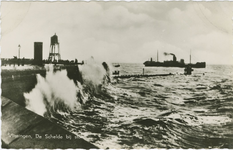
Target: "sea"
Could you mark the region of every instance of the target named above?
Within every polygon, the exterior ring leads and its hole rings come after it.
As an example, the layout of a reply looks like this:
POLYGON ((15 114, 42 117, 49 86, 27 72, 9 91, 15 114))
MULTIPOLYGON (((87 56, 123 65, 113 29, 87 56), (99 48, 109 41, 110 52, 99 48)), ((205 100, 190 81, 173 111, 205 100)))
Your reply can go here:
POLYGON ((80 91, 79 98, 79 105, 70 110, 58 109, 49 115, 45 116, 52 121, 60 125, 71 132, 88 141, 102 149, 152 149, 156 148, 177 149, 181 148, 184 149, 193 148, 197 149, 204 148, 233 148, 233 65, 209 65, 205 68, 195 68, 191 75, 184 75, 184 68, 168 67, 146 67, 142 64, 128 63, 119 63, 120 67, 111 66, 111 72, 115 71, 119 71, 121 75, 127 75, 142 74, 144 69, 144 74, 174 74, 169 76, 135 77, 126 78, 122 79, 111 76, 111 80, 107 82, 97 82, 93 80, 102 80, 102 70, 94 69, 102 66, 92 66, 91 70, 96 72, 83 71, 80 67, 84 80, 83 84, 76 85, 80 91))

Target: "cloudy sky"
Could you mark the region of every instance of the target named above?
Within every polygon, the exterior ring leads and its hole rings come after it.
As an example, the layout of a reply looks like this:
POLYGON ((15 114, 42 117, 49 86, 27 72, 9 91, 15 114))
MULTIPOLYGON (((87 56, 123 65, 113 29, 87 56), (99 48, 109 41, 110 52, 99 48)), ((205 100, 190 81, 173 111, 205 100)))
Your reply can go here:
POLYGON ((133 62, 142 63, 150 58, 156 59, 157 51, 159 52, 159 61, 170 60, 172 56, 164 56, 163 52, 175 53, 179 61, 182 57, 188 63, 189 61, 190 50, 192 54, 192 62, 205 61, 209 64, 233 64, 232 30, 233 2, 2 2, 1 9, 1 57, 6 58, 13 58, 13 56, 17 56, 19 43, 21 46, 21 57, 29 58, 33 58, 33 46, 34 42, 43 42, 43 58, 47 60, 50 47, 50 37, 57 33, 59 41, 62 59, 73 59, 84 60, 93 56, 96 60, 116 62, 133 62))

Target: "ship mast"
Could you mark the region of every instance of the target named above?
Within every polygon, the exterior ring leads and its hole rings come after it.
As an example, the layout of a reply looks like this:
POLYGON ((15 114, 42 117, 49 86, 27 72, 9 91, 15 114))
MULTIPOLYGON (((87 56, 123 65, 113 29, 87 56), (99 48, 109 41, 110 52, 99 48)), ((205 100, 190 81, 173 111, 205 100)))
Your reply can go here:
POLYGON ((190 51, 190 65, 191 63, 191 49, 190 51))
POLYGON ((158 49, 157 52, 157 63, 159 61, 158 58, 159 57, 158 54, 158 49))

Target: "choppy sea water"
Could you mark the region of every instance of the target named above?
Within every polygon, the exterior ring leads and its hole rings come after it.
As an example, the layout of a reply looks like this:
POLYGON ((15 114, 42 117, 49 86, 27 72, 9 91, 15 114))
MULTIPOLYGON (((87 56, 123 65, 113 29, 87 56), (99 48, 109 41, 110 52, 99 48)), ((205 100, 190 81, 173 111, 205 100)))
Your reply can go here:
POLYGON ((194 69, 193 74, 189 76, 183 75, 183 68, 145 67, 140 64, 120 64, 121 66, 115 69, 120 71, 120 75, 133 74, 141 74, 144 67, 144 74, 155 74, 174 73, 175 75, 171 76, 140 78, 117 79, 112 79, 112 83, 104 85, 98 90, 88 84, 84 85, 84 89, 97 90, 81 108, 81 109, 70 112, 59 112, 50 119, 72 132, 101 148, 125 148, 123 149, 133 148, 137 149, 142 148, 148 149, 155 148, 233 148, 233 70, 233 66, 213 65, 203 69, 194 69))

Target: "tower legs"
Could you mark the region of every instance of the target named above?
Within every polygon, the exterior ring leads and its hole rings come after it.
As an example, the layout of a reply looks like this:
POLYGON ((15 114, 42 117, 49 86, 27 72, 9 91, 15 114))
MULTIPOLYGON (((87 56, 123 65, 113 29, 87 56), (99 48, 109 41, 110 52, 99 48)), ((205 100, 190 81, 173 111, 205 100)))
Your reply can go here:
POLYGON ((57 62, 61 59, 59 47, 59 42, 58 44, 52 45, 50 47, 50 51, 48 60, 50 61, 48 62, 57 62), (57 46, 57 51, 59 52, 56 52, 56 48, 57 46))

